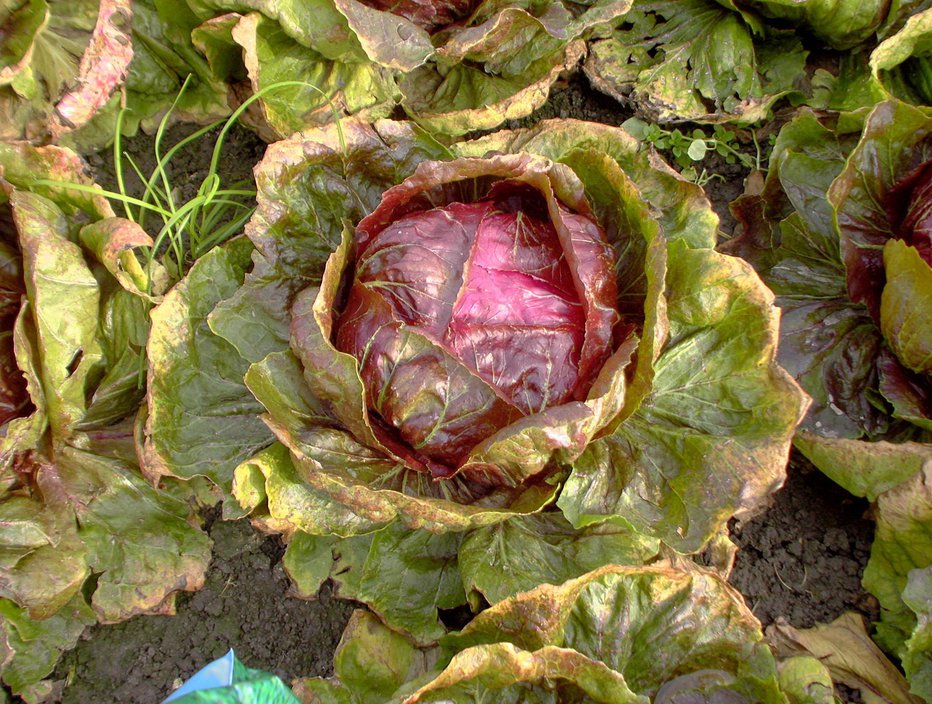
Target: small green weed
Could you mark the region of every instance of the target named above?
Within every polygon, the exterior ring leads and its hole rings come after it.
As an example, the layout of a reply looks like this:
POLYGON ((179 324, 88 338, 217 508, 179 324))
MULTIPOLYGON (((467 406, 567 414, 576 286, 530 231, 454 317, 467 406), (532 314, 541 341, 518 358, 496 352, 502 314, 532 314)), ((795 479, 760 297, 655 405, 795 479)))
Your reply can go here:
POLYGON ((740 150, 735 133, 721 125, 713 125, 711 136, 698 127, 686 134, 678 128, 668 130, 656 124, 647 122, 635 116, 623 122, 622 127, 637 139, 652 145, 657 149, 671 153, 683 176, 701 186, 713 178, 722 178, 716 174, 710 174, 704 169, 697 171, 697 165, 711 153, 718 153, 729 165, 738 163, 749 169, 762 170, 762 155, 760 146, 757 142, 756 134, 752 131, 756 152, 755 157, 740 150))

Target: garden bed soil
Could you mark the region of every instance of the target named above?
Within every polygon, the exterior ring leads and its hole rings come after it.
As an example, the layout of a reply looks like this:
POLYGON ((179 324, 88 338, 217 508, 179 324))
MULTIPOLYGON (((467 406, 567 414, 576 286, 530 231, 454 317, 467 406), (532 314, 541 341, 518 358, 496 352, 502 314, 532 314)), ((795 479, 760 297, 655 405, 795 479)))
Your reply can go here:
MULTIPOLYGON (((156 704, 196 670, 232 647, 247 665, 273 672, 287 681, 299 676, 329 675, 332 665, 332 655, 353 606, 332 597, 328 584, 315 601, 302 601, 289 595, 289 584, 281 563, 283 548, 279 538, 260 535, 246 522, 206 521, 215 547, 204 590, 179 596, 176 617, 138 617, 121 624, 89 628, 77 648, 65 655, 53 677, 69 682, 60 701, 66 704, 117 701, 127 704, 156 704)), ((856 609, 869 618, 876 617, 876 601, 861 588, 860 581, 869 553, 874 525, 866 517, 868 503, 852 497, 794 454, 785 488, 775 495, 769 509, 748 521, 732 524, 732 538, 740 548, 731 580, 765 626, 780 618, 799 628, 831 620, 847 610, 856 609)), ((571 117, 618 125, 634 113, 590 89, 580 75, 557 89, 547 104, 531 117, 507 126, 522 127, 545 117, 571 117)), ((722 223, 723 236, 731 236, 734 225, 726 205, 744 190, 745 168, 712 160, 702 165, 722 175, 705 185, 722 223)), ((226 184, 249 176, 249 167, 260 159, 264 146, 251 132, 234 128, 224 148, 221 175, 226 184)), ((210 138, 198 141, 173 161, 171 179, 184 198, 194 194, 209 164, 212 142, 210 138)), ((124 146, 147 174, 154 165, 151 137, 129 139, 124 146)), ((112 158, 106 153, 90 158, 102 184, 113 184, 112 158)), ((170 146, 185 133, 185 128, 173 128, 164 142, 170 146)))

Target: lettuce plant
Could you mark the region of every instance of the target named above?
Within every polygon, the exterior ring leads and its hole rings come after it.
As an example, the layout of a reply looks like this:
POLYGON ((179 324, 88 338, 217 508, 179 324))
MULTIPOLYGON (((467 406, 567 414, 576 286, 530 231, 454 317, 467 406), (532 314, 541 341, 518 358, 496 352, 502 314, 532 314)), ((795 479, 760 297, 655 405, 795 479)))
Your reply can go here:
POLYGON ((769 24, 753 10, 714 0, 638 0, 609 38, 593 41, 584 69, 594 87, 625 103, 632 103, 659 122, 685 121, 755 123, 765 118, 776 101, 800 88, 805 75, 806 52, 796 34, 779 30, 769 24))
POLYGON ((5 683, 28 702, 40 701, 49 687, 40 681, 50 673, 61 650, 73 646, 85 626, 96 621, 113 622, 142 613, 171 613, 177 590, 194 590, 202 584, 209 555, 209 539, 188 521, 191 508, 172 491, 158 491, 140 475, 134 444, 136 415, 144 393, 140 383, 148 326, 147 275, 136 256, 153 241, 132 222, 116 217, 102 197, 40 184, 49 181, 66 181, 91 187, 79 158, 67 149, 0 142, 0 251, 2 255, 2 439, 0 443, 0 523, 5 526, 0 547, 0 641, 5 649, 0 675, 5 683))
POLYGON ((785 686, 756 620, 738 595, 715 575, 697 570, 687 571, 663 565, 648 567, 606 566, 558 586, 544 585, 505 600, 481 613, 461 631, 444 636, 438 647, 425 651, 379 622, 370 612, 354 612, 334 657, 335 679, 308 679, 296 681, 295 690, 305 704, 344 703, 484 702, 559 702, 580 701, 619 704, 694 702, 774 703, 787 701, 832 702, 832 689, 821 665, 813 658, 801 658, 824 682, 819 688, 785 686))
POLYGON ((776 145, 763 195, 743 198, 734 208, 745 229, 743 236, 728 246, 753 262, 776 293, 783 312, 780 358, 816 401, 803 424, 802 443, 810 438, 926 441, 931 422, 928 406, 929 382, 924 349, 929 339, 921 313, 928 305, 930 268, 922 254, 927 247, 922 215, 928 207, 926 184, 929 118, 925 112, 899 102, 878 104, 864 123, 850 118, 827 123, 806 111, 783 129, 776 145))
POLYGON ((815 400, 794 442, 819 468, 853 493, 877 502, 877 534, 864 580, 865 587, 880 598, 883 619, 877 629, 878 641, 889 651, 910 662, 907 643, 922 607, 908 607, 903 596, 910 574, 929 567, 928 533, 930 528, 928 473, 932 454, 932 385, 929 374, 929 311, 932 304, 932 269, 929 264, 929 172, 932 156, 932 117, 924 110, 894 101, 880 103, 864 121, 848 116, 830 120, 805 111, 780 132, 763 194, 741 199, 734 209, 746 228, 743 236, 728 246, 753 261, 775 292, 783 313, 779 358, 815 400))
POLYGON ((698 551, 735 513, 752 509, 782 482, 790 436, 806 402, 800 391, 773 359, 777 323, 770 294, 744 262, 715 252, 717 220, 699 187, 684 181, 621 129, 572 121, 551 121, 534 128, 443 146, 411 123, 350 121, 306 131, 271 146, 257 170, 258 208, 247 228, 248 237, 206 255, 153 313, 145 455, 147 471, 185 478, 207 476, 228 495, 226 515, 250 513, 257 523, 292 539, 286 563, 304 594, 333 572, 343 594, 369 603, 425 642, 441 632, 436 609, 503 598, 545 581, 564 580, 620 558, 637 563, 657 553, 662 543, 682 552, 698 551))
POLYGON ((584 38, 604 28, 629 8, 631 0, 600 0, 580 6, 556 0, 535 4, 489 0, 484 2, 411 0, 399 3, 355 0, 323 0, 312 5, 294 0, 283 2, 224 0, 188 0, 201 23, 192 34, 216 74, 233 85, 256 93, 282 81, 302 82, 263 94, 260 122, 263 135, 279 139, 311 123, 329 122, 334 109, 370 120, 389 116, 399 103, 410 116, 432 131, 455 135, 497 126, 507 119, 523 117, 545 102, 550 88, 562 71, 575 67, 585 50, 584 38))

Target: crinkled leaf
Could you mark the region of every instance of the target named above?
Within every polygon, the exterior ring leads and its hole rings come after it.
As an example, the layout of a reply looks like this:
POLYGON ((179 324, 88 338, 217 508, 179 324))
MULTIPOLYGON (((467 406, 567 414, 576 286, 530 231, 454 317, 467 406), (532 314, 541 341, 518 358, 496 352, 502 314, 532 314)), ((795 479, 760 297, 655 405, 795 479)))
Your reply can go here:
POLYGON ((50 128, 56 142, 62 134, 87 123, 108 100, 125 78, 133 53, 131 35, 132 8, 129 0, 102 0, 99 4, 98 17, 88 46, 81 58, 77 77, 77 85, 61 98, 55 107, 55 114, 50 128))
POLYGON ((763 14, 773 17, 786 19, 806 25, 807 29, 834 48, 839 50, 851 48, 870 37, 886 18, 889 5, 885 0, 753 0, 752 7, 757 6, 763 14))
POLYGON ((161 294, 167 281, 167 274, 156 261, 153 267, 154 276, 150 286, 148 273, 141 263, 139 257, 144 255, 142 248, 152 247, 153 240, 137 223, 123 218, 114 217, 99 220, 82 228, 80 238, 82 245, 92 251, 95 257, 126 290, 144 297, 161 294))
POLYGON ((94 616, 81 595, 77 595, 54 615, 42 620, 33 620, 26 611, 7 599, 0 599, 0 650, 4 656, 0 665, 0 676, 13 693, 21 696, 29 704, 37 704, 44 700, 42 680, 50 675, 63 652, 74 647, 85 628, 95 622, 94 616))
POLYGON ((921 110, 902 103, 892 101, 879 104, 868 117, 860 142, 848 158, 845 168, 829 189, 828 197, 835 211, 847 276, 847 288, 851 301, 866 304, 875 321, 879 321, 880 300, 885 280, 883 262, 883 244, 896 235, 886 207, 888 191, 913 168, 932 156, 932 118, 921 110))
POLYGON ((679 241, 670 247, 667 293, 670 336, 656 363, 651 397, 609 437, 593 443, 576 464, 558 503, 573 524, 580 527, 615 517, 682 551, 696 551, 736 511, 750 510, 781 484, 792 433, 807 403, 798 387, 774 361, 778 318, 770 294, 744 262, 707 250, 691 250, 679 241))
POLYGON ((328 59, 344 61, 363 58, 363 53, 355 33, 349 29, 345 19, 331 0, 188 0, 189 5, 202 22, 223 13, 235 12, 244 14, 255 11, 280 24, 284 32, 300 45, 312 48, 328 59))
POLYGON ((210 541, 199 529, 188 523, 189 509, 187 504, 154 489, 122 462, 64 446, 56 457, 56 463, 42 466, 37 479, 47 503, 56 510, 71 508, 79 522, 78 538, 87 546, 87 565, 99 576, 91 604, 102 622, 115 622, 137 614, 158 611, 172 614, 174 593, 180 590, 193 591, 202 587, 210 552, 210 541))
POLYGON ((455 655, 445 669, 432 680, 404 698, 405 703, 428 702, 449 702, 457 704, 478 704, 490 700, 510 704, 556 704, 562 701, 582 701, 606 704, 648 704, 649 698, 635 694, 629 689, 623 676, 610 668, 571 649, 547 646, 533 652, 524 651, 509 643, 494 643, 469 648, 455 655))
POLYGON ((233 294, 242 283, 252 248, 247 240, 239 239, 222 248, 216 248, 198 260, 183 281, 176 285, 152 313, 152 330, 148 347, 149 363, 147 440, 146 444, 147 472, 154 476, 165 474, 186 478, 202 475, 208 477, 228 494, 236 465, 273 440, 259 417, 262 409, 242 381, 248 365, 230 344, 210 331, 207 317, 218 301, 233 294))
POLYGON ((888 240, 884 247, 883 257, 886 279, 880 303, 880 325, 888 344, 901 362, 908 368, 918 373, 928 375, 932 370, 932 318, 928 315, 932 308, 932 267, 923 260, 916 248, 908 245, 901 240, 888 240))
POLYGON ((100 295, 99 284, 89 268, 79 247, 69 240, 68 224, 63 213, 54 203, 33 193, 18 190, 10 196, 23 257, 24 276, 37 338, 40 374, 47 412, 53 435, 59 441, 69 437, 75 424, 83 415, 86 408, 86 392, 92 376, 98 370, 102 356, 97 331, 100 295))
POLYGON ((80 430, 101 430, 135 413, 146 392, 142 385, 145 367, 145 350, 149 330, 148 305, 145 300, 121 288, 114 287, 105 293, 100 312, 99 337, 104 354, 106 370, 88 401, 87 409, 76 427, 80 430))
POLYGON ((820 661, 813 657, 797 655, 778 662, 780 687, 789 700, 789 704, 832 704, 836 702, 832 680, 830 672, 820 661))
POLYGON ((875 402, 878 379, 876 362, 884 341, 864 307, 849 300, 839 242, 833 223, 833 213, 824 195, 844 166, 845 157, 853 145, 851 137, 824 125, 814 113, 804 111, 782 129, 776 143, 763 195, 740 198, 732 207, 745 229, 742 236, 728 243, 726 249, 749 260, 776 295, 782 311, 778 360, 812 397, 814 402, 801 427, 828 437, 856 437, 879 434, 887 430, 889 417, 875 402))
POLYGON ((905 651, 905 642, 916 627, 916 616, 903 601, 903 594, 911 570, 929 567, 929 557, 932 552, 932 463, 927 456, 922 468, 906 481, 878 496, 876 510, 877 524, 871 556, 863 576, 864 587, 878 598, 881 608, 881 621, 877 626, 877 640, 885 649, 902 657, 905 651))
POLYGON ((888 37, 875 48, 870 57, 870 67, 873 75, 887 90, 898 98, 922 105, 932 105, 932 9, 924 9, 909 17, 902 29, 895 34, 888 37))
POLYGON ((69 149, 57 146, 34 147, 24 142, 7 143, 0 141, 0 166, 3 186, 0 190, 0 202, 8 202, 9 196, 7 184, 51 199, 68 217, 80 211, 96 220, 113 216, 113 211, 107 199, 101 195, 73 189, 63 186, 38 186, 34 182, 42 178, 90 187, 96 185, 87 172, 85 163, 79 155, 69 149))
POLYGON ((607 564, 642 564, 658 553, 659 541, 645 537, 623 527, 604 524, 576 530, 557 512, 517 518, 467 533, 459 549, 459 567, 468 594, 479 592, 492 604, 543 583, 558 584, 607 564))
MULTIPOLYGON (((557 162, 568 162, 573 152, 591 150, 608 156, 615 161, 636 186, 641 195, 652 207, 667 241, 685 239, 692 247, 714 247, 717 241, 718 220, 703 190, 679 175, 654 154, 640 150, 638 141, 622 128, 570 119, 544 120, 533 128, 513 131, 500 131, 479 139, 454 144, 451 148, 456 156, 482 156, 495 151, 515 153, 525 151, 543 156, 557 162)), ((607 176, 597 172, 590 177, 587 169, 579 169, 576 174, 590 192, 598 188, 601 195, 607 195, 604 187, 597 184, 607 176)), ((589 196, 593 208, 600 216, 611 209, 610 198, 589 196)), ((618 222, 626 221, 617 215, 618 222)), ((608 176, 613 182, 616 177, 608 176)))
POLYGON ((334 504, 331 498, 303 482, 296 471, 287 448, 277 443, 239 465, 234 472, 233 494, 246 512, 253 512, 260 506, 263 510, 258 516, 266 527, 288 534, 296 530, 315 535, 333 535, 346 536, 370 531, 377 525, 358 516, 348 509, 334 504))
POLYGON ((767 629, 768 640, 772 642, 778 655, 785 657, 803 655, 811 655, 823 663, 830 671, 834 680, 861 691, 867 702, 890 702, 894 704, 919 704, 919 699, 910 695, 907 682, 896 667, 871 640, 865 628, 863 617, 852 612, 847 612, 829 624, 821 624, 809 629, 800 630, 785 624, 776 624, 767 629))
POLYGON ((285 86, 265 93, 261 100, 265 117, 273 131, 282 138, 310 124, 331 122, 345 114, 358 114, 367 121, 389 116, 400 96, 390 72, 374 63, 362 62, 334 62, 301 45, 287 35, 280 25, 258 13, 250 13, 242 18, 232 30, 232 37, 243 49, 245 63, 254 93, 281 81, 304 81, 310 86, 285 86))
POLYGON ((132 134, 140 123, 154 127, 163 112, 177 99, 173 114, 177 118, 203 123, 226 116, 230 111, 227 95, 227 86, 213 74, 207 61, 195 48, 190 35, 199 22, 183 0, 134 0, 133 5, 133 25, 134 53, 126 80, 127 104, 128 111, 124 118, 124 130, 132 134), (184 93, 179 97, 180 88, 190 74, 191 79, 184 93))
POLYGON ((863 496, 873 501, 881 494, 899 485, 919 471, 923 465, 932 461, 932 448, 928 444, 913 442, 892 443, 883 441, 869 442, 846 439, 826 438, 814 433, 799 432, 793 443, 822 471, 834 481, 856 496, 863 496))
POLYGON ((463 631, 447 635, 441 643, 447 656, 475 645, 505 642, 530 651, 549 646, 568 648, 605 665, 623 676, 628 688, 640 695, 656 697, 661 686, 680 675, 701 670, 717 670, 723 676, 712 683, 733 691, 736 701, 771 702, 783 701, 777 688, 774 658, 763 643, 759 624, 736 593, 715 575, 697 570, 684 572, 662 567, 631 567, 607 566, 559 586, 544 585, 500 602, 475 617, 463 631))
POLYGON ((903 601, 917 616, 917 625, 906 644, 902 663, 912 693, 927 701, 932 697, 932 565, 923 569, 914 570, 909 573, 907 585, 903 593, 903 601))
POLYGON ((423 64, 434 55, 435 51, 429 34, 421 27, 406 18, 389 11, 383 11, 357 0, 334 0, 333 5, 345 18, 366 55, 377 64, 404 72, 410 71, 423 64))
MULTIPOLYGON (((44 0, 34 0, 24 3, 9 3, 1 12, 5 41, 0 57, 0 135, 5 140, 25 139, 48 141, 50 125, 56 104, 64 95, 65 89, 83 79, 100 85, 83 87, 90 92, 100 91, 99 99, 105 99, 114 88, 121 69, 117 69, 116 76, 99 73, 96 80, 89 74, 100 50, 95 44, 94 37, 103 32, 109 23, 112 4, 104 3, 104 12, 97 14, 101 4, 93 0, 48 3, 44 0), (90 70, 85 75, 85 65, 90 70)), ((116 65, 124 68, 128 57, 122 46, 119 52, 105 52, 116 65)), ((86 108, 84 113, 73 115, 79 122, 91 116, 86 108)))
POLYGON ((18 496, 8 496, 0 504, 0 524, 5 536, 0 547, 0 596, 13 600, 20 606, 27 609, 33 618, 41 619, 51 617, 77 594, 90 573, 86 560, 87 548, 79 539, 73 516, 69 510, 56 511, 36 500, 18 496))
POLYGON ((363 602, 382 617, 388 625, 409 634, 420 644, 432 643, 446 631, 438 621, 438 609, 449 609, 465 604, 466 598, 457 564, 457 552, 462 536, 452 533, 437 535, 421 530, 411 530, 396 522, 373 535, 367 552, 356 552, 353 559, 346 552, 332 576, 338 586, 339 596, 363 602))
POLYGON ((777 35, 770 38, 770 45, 755 46, 754 37, 760 30, 760 20, 710 0, 637 2, 625 18, 625 23, 608 39, 594 43, 584 69, 595 87, 623 102, 632 101, 660 122, 680 120, 756 122, 764 118, 775 101, 792 90, 803 77, 806 54, 797 38, 777 35))
POLYGON ((519 119, 528 115, 547 101, 551 87, 563 72, 572 70, 579 61, 584 51, 584 43, 575 40, 551 55, 537 61, 518 76, 488 74, 481 67, 466 63, 460 63, 442 71, 432 66, 421 67, 405 75, 400 84, 404 109, 418 124, 435 133, 458 136, 480 129, 491 129, 510 119, 519 119))

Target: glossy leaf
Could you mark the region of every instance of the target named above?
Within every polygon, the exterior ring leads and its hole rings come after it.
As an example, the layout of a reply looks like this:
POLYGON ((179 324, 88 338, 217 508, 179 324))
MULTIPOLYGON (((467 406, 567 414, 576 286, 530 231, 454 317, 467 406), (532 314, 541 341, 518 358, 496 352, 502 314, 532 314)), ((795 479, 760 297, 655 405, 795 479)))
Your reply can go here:
POLYGON ((211 332, 206 318, 218 301, 234 292, 242 282, 252 248, 250 242, 240 239, 223 248, 216 248, 196 262, 184 280, 174 287, 152 313, 152 330, 148 346, 149 366, 146 470, 152 477, 166 474, 186 478, 205 476, 229 493, 234 470, 241 461, 272 441, 270 434, 258 416, 262 409, 242 382, 247 366, 231 345, 211 332))
POLYGON ((447 657, 473 646, 503 642, 528 651, 555 646, 567 648, 605 665, 624 677, 625 684, 636 694, 657 698, 663 685, 680 675, 703 670, 721 671, 723 678, 711 680, 712 689, 728 689, 736 701, 775 702, 783 700, 777 688, 775 667, 770 650, 763 644, 759 626, 736 593, 717 578, 703 572, 680 572, 660 567, 634 568, 607 566, 559 586, 545 585, 500 602, 478 615, 463 631, 449 635, 441 642, 447 657))
POLYGON ((479 592, 492 604, 544 583, 558 584, 606 564, 643 564, 659 552, 659 541, 648 539, 630 529, 611 525, 603 525, 575 530, 560 513, 547 512, 533 516, 517 517, 501 523, 467 533, 459 549, 459 567, 468 593, 479 592))

